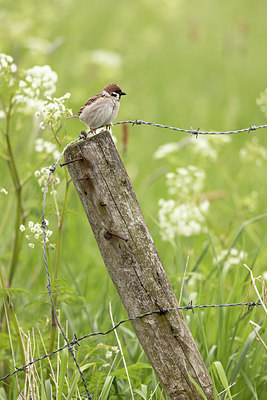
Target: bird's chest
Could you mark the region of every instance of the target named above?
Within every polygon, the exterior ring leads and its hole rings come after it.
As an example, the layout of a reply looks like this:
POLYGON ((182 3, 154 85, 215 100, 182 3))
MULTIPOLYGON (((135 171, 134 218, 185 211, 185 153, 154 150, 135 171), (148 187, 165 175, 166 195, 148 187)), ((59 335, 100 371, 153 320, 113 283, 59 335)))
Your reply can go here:
POLYGON ((112 101, 111 110, 111 118, 112 120, 116 118, 118 113, 120 104, 119 101, 112 101))

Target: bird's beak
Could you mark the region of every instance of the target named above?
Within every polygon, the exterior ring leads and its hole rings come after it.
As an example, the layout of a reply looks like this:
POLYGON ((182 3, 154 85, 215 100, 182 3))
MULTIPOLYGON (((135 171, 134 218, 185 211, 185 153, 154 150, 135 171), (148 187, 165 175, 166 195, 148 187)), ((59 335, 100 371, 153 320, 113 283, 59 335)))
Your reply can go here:
POLYGON ((123 91, 121 91, 120 95, 125 95, 127 94, 123 91))

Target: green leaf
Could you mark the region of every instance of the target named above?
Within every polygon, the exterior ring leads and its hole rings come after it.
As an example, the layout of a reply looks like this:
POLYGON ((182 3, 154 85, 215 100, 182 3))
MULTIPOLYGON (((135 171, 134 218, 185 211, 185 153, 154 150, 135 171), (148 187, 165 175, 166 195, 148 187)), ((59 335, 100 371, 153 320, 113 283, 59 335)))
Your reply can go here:
MULTIPOLYGON (((235 367, 231 375, 231 379, 229 379, 233 382, 240 371, 241 368, 245 360, 251 346, 256 336, 256 334, 253 330, 249 335, 242 350, 238 359, 235 367)), ((260 327, 258 325, 256 328, 255 326, 255 330, 257 333, 260 329, 260 327)))
POLYGON ((191 376, 188 371, 184 360, 184 365, 188 376, 190 380, 196 388, 197 390, 201 395, 204 400, 208 400, 205 394, 202 389, 198 384, 191 376))
POLYGON ((108 375, 104 383, 102 391, 101 400, 107 400, 110 392, 111 386, 115 377, 110 375, 108 375))
POLYGON ((50 379, 46 379, 48 380, 45 380, 45 387, 46 397, 49 399, 53 398, 51 390, 51 384, 50 379))
POLYGON ((7 400, 6 393, 3 387, 1 387, 0 390, 0 400, 7 400))
POLYGON ((213 364, 216 370, 223 387, 228 395, 230 400, 232 400, 231 391, 230 393, 229 385, 224 369, 220 361, 214 361, 213 364))
MULTIPOLYGON (((143 362, 139 362, 129 366, 128 369, 129 375, 133 378, 139 377, 142 373, 142 370, 145 369, 150 369, 152 368, 150 364, 142 363, 143 362)), ((126 372, 124 368, 122 368, 112 372, 112 376, 116 376, 118 378, 123 379, 127 379, 127 377, 126 372)))
POLYGON ((61 355, 60 373, 59 378, 59 384, 58 389, 57 400, 59 400, 61 399, 63 394, 64 380, 66 374, 68 359, 69 361, 69 351, 66 347, 62 352, 61 355))
MULTIPOLYGON (((75 370, 74 378, 73 378, 72 382, 67 398, 67 400, 71 400, 74 396, 73 395, 74 392, 77 387, 80 376, 80 375, 78 371, 79 370, 75 370)), ((88 363, 79 368, 83 371, 82 372, 91 367, 91 366, 95 366, 95 363, 88 363)))
POLYGON ((135 392, 141 396, 144 400, 147 400, 147 385, 141 384, 141 390, 137 389, 134 390, 134 392, 135 392))

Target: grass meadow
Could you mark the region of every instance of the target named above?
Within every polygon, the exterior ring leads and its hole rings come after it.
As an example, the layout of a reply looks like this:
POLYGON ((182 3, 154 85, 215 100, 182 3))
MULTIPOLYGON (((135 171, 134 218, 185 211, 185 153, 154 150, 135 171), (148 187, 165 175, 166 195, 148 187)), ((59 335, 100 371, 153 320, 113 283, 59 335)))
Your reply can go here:
MULTIPOLYGON (((237 2, 166 0, 118 0, 114 1, 68 0, 0 0, 0 83, 0 278, 1 282, 0 331, 0 378, 29 361, 63 345, 63 339, 51 325, 51 307, 46 289, 47 281, 43 258, 41 230, 43 191, 48 167, 55 162, 60 151, 85 128, 78 119, 66 120, 71 111, 75 114, 88 98, 99 91, 109 82, 117 82, 128 95, 122 98, 118 120, 142 120, 189 129, 212 131, 234 130, 267 123, 267 49, 266 2, 237 2)), ((127 144, 123 139, 122 126, 112 127, 112 133, 171 284, 179 300, 186 264, 187 268, 180 304, 214 304, 257 301, 258 297, 245 264, 251 269, 263 301, 267 276, 267 178, 267 129, 232 135, 191 137, 187 134, 144 125, 130 126, 127 144)), ((111 327, 110 303, 114 322, 127 317, 103 262, 83 209, 66 170, 57 167, 48 191, 46 209, 48 228, 47 252, 54 298, 61 322, 71 338, 111 327)), ((214 387, 221 399, 262 400, 267 398, 266 318, 263 308, 231 307, 183 312, 202 356, 213 379, 214 387)), ((84 340, 75 353, 93 399, 167 399, 128 322, 117 330, 118 338, 113 333, 84 340)), ((84 388, 72 360, 65 350, 56 356, 39 362, 32 367, 0 383, 0 400, 84 398, 84 388)))

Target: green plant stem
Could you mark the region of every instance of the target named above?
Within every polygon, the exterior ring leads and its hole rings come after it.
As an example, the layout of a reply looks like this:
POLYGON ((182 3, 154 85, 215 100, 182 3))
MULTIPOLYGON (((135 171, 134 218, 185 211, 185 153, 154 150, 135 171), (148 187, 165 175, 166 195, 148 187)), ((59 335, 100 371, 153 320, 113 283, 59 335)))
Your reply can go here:
MULTIPOLYGON (((6 128, 4 134, 6 140, 7 154, 7 162, 10 172, 16 198, 17 202, 16 208, 15 227, 14 226, 15 233, 13 242, 13 246, 11 259, 9 269, 7 287, 11 287, 13 278, 15 273, 18 261, 22 240, 22 234, 20 231, 20 224, 24 222, 22 203, 22 198, 21 191, 22 187, 20 181, 13 151, 12 146, 10 140, 10 124, 12 108, 12 99, 10 99, 9 107, 6 111, 6 128)), ((2 321, 4 313, 2 307, 0 317, 0 321, 2 321)))
MULTIPOLYGON (((67 178, 68 178, 66 175, 66 180, 65 193, 64 203, 59 222, 58 229, 58 244, 57 248, 55 264, 54 275, 54 280, 56 280, 58 276, 59 263, 60 259, 62 244, 62 230, 67 208, 69 192, 69 186, 70 182, 67 178)), ((67 173, 64 174, 67 175, 67 173)))
MULTIPOLYGON (((62 245, 63 225, 66 213, 68 201, 70 180, 68 178, 68 174, 65 170, 66 187, 65 185, 65 196, 62 211, 58 217, 58 235, 56 255, 55 262, 53 278, 53 283, 55 283, 58 277, 59 268, 61 253, 62 245)), ((53 310, 51 312, 51 322, 50 339, 49 352, 52 352, 53 350, 56 334, 56 323, 55 316, 53 310)), ((54 307, 56 307, 58 294, 56 290, 53 296, 54 307)), ((58 209, 56 198, 54 198, 56 209, 58 209)))
POLYGON ((22 236, 19 229, 20 225, 23 221, 22 194, 21 196, 22 186, 20 181, 13 151, 12 146, 10 140, 10 123, 12 107, 12 99, 6 114, 6 127, 5 136, 6 140, 8 157, 7 161, 10 171, 15 193, 17 200, 16 212, 15 225, 15 235, 13 245, 12 256, 10 264, 8 282, 8 287, 10 287, 14 276, 21 247, 21 240, 22 236))
MULTIPOLYGON (((12 322, 15 330, 16 338, 19 345, 20 357, 20 363, 25 364, 26 362, 25 354, 24 349, 21 332, 19 327, 17 318, 14 309, 11 299, 8 293, 8 290, 5 284, 4 278, 2 273, 0 270, 0 285, 3 289, 3 306, 4 314, 6 318, 5 328, 6 332, 9 336, 10 341, 12 344, 12 338, 10 328, 10 318, 12 322)), ((10 354, 8 354, 7 359, 0 363, 1 371, 3 370, 3 374, 6 375, 9 371, 10 366, 9 361, 10 354)), ((11 383, 9 379, 4 382, 4 386, 6 391, 7 397, 9 396, 10 388, 11 383)), ((15 363, 15 358, 14 361, 15 363)))

